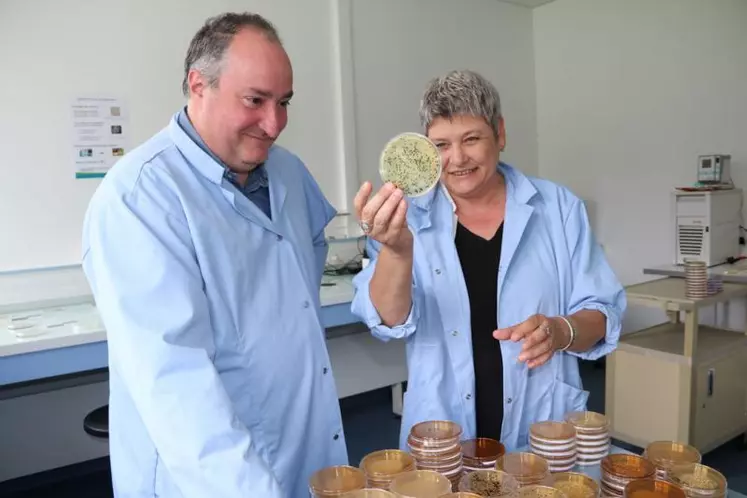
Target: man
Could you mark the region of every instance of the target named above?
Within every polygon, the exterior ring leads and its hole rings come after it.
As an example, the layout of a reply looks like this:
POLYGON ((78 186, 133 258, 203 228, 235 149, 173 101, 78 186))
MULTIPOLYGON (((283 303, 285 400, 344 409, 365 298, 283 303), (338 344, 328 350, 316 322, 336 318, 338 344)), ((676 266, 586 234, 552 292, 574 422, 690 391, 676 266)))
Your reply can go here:
POLYGON ((336 391, 319 316, 319 288, 327 251, 323 230, 335 213, 301 161, 289 152, 273 144, 287 123, 287 107, 293 92, 291 63, 272 24, 255 14, 226 14, 208 20, 192 40, 186 59, 183 88, 189 102, 162 131, 124 157, 109 173, 91 200, 84 227, 84 267, 108 332, 110 374, 110 446, 114 490, 117 497, 252 498, 294 498, 307 495, 309 475, 323 467, 348 463, 336 391))

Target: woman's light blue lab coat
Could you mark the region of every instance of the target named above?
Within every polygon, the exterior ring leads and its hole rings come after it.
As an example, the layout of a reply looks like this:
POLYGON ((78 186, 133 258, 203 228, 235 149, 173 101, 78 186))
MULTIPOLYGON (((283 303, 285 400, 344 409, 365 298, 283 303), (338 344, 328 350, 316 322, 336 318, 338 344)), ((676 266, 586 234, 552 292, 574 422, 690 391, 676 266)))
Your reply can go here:
MULTIPOLYGON (((596 359, 616 348, 626 301, 624 291, 592 234, 584 204, 568 190, 549 181, 526 176, 515 168, 502 163, 497 167, 506 178, 507 194, 503 241, 498 280, 498 326, 503 328, 520 323, 536 313, 552 316, 572 314, 582 309, 600 310, 608 319, 605 339, 586 353, 557 353, 543 366, 530 370, 517 359, 522 343, 502 340, 504 413, 501 439, 509 451, 528 445, 529 426, 535 421, 562 420, 567 412, 585 409, 588 395, 582 388, 577 358, 596 359)), ((408 223, 414 236, 413 283, 413 305, 405 324, 391 328, 384 325, 370 299, 369 286, 380 245, 371 239, 367 246, 372 263, 354 279, 356 293, 351 310, 364 321, 375 336, 383 340, 405 339, 409 377, 404 403, 400 439, 401 449, 407 449, 406 440, 412 425, 427 420, 452 420, 463 426, 463 440, 475 437, 474 375, 468 295, 454 241, 456 222, 453 203, 443 185, 424 196, 408 200, 408 223)))
POLYGON ((307 496, 309 475, 322 467, 348 463, 337 395, 320 318, 319 288, 327 251, 323 228, 335 214, 300 159, 278 146, 272 148, 266 165, 271 198, 272 220, 224 178, 224 169, 184 133, 174 117, 168 127, 124 158, 107 175, 91 202, 84 225, 84 267, 107 330, 110 368, 110 445, 114 490, 117 497, 220 498, 283 498, 307 496))

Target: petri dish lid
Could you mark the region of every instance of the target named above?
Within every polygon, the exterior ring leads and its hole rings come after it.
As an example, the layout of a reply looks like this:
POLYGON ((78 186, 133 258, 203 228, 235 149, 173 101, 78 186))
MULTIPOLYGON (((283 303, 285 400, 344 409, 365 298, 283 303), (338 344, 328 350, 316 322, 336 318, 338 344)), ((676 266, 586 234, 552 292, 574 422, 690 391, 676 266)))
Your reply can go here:
POLYGON ((530 429, 530 435, 535 437, 538 441, 566 441, 573 440, 576 435, 576 431, 573 425, 567 422, 544 421, 531 424, 530 429))
POLYGON ((449 441, 454 439, 458 440, 462 433, 462 429, 460 425, 454 422, 448 421, 426 421, 414 425, 411 430, 410 436, 413 441, 420 443, 428 441, 449 441))
POLYGON ((381 179, 385 182, 390 182, 402 190, 407 196, 416 197, 424 195, 434 188, 441 177, 442 165, 440 154, 434 143, 423 134, 409 132, 395 136, 385 146, 381 154, 379 169, 381 179))
POLYGON ((552 486, 564 492, 568 498, 597 498, 600 494, 600 488, 598 483, 592 478, 584 474, 573 472, 560 472, 552 475, 553 482, 552 486))
POLYGON ((393 498, 396 496, 389 491, 383 489, 369 488, 358 490, 343 494, 340 498, 393 498))
POLYGON ((655 472, 654 464, 648 460, 636 455, 622 454, 613 454, 605 457, 600 464, 603 471, 616 477, 628 479, 644 479, 653 476, 655 472))
POLYGON ((629 482, 625 487, 624 492, 624 496, 628 498, 687 498, 684 490, 678 486, 662 480, 646 479, 640 479, 629 482))
POLYGON ((458 491, 458 492, 449 493, 442 496, 438 498, 483 498, 479 495, 474 493, 462 491, 458 491))
POLYGON ((462 452, 465 459, 469 459, 478 462, 498 460, 496 459, 504 454, 505 454, 505 446, 495 439, 483 438, 475 438, 477 439, 466 440, 461 443, 462 452))
POLYGON ((668 470, 667 476, 670 481, 686 490, 694 491, 698 496, 720 496, 726 492, 727 486, 727 482, 723 474, 710 467, 697 463, 691 463, 687 464, 679 464, 674 466, 668 470))
POLYGON ((500 457, 496 463, 496 469, 501 470, 521 479, 538 477, 543 476, 549 473, 549 463, 543 458, 532 453, 524 452, 517 452, 513 453, 508 453, 500 457))
POLYGON ((671 467, 676 464, 693 463, 701 463, 701 454, 695 447, 682 443, 671 441, 656 441, 649 444, 645 451, 644 456, 658 467, 667 468, 671 467))
POLYGON ((328 496, 338 496, 346 492, 362 489, 366 487, 366 477, 363 471, 357 468, 350 466, 334 466, 321 469, 313 474, 309 481, 309 485, 313 493, 317 495, 328 496))
POLYGON ((415 468, 415 460, 412 455, 400 450, 381 450, 370 453, 363 458, 360 464, 360 468, 370 477, 386 477, 395 475, 415 468))
POLYGON ((390 485, 390 491, 396 495, 405 498, 430 498, 448 493, 452 491, 452 483, 448 478, 434 471, 422 470, 417 470, 401 474, 393 479, 390 485))
POLYGON ((562 490, 549 486, 541 485, 531 485, 520 488, 517 494, 518 498, 568 498, 562 490))
POLYGON ((512 476, 503 471, 493 470, 478 470, 463 475, 459 483, 459 490, 473 492, 484 497, 496 497, 509 496, 515 494, 519 487, 518 481, 512 476))
POLYGON ((566 415, 565 420, 574 426, 577 430, 585 432, 598 431, 606 430, 609 426, 609 419, 604 415, 596 412, 586 411, 579 412, 571 412, 566 415))

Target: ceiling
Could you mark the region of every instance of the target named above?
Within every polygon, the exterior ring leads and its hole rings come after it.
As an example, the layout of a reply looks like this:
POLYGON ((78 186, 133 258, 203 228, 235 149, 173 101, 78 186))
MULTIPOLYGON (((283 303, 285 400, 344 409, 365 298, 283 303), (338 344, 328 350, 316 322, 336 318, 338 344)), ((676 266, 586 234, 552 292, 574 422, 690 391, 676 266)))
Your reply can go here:
POLYGON ((552 2, 554 0, 500 0, 502 1, 515 4, 520 5, 531 8, 536 7, 552 2))

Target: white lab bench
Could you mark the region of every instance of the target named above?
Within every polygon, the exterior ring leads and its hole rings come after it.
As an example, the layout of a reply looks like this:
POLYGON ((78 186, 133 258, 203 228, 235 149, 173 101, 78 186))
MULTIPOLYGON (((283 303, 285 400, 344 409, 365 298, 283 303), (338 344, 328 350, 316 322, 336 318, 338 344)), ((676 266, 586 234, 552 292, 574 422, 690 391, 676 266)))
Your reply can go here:
MULTIPOLYGON (((78 296, 74 298, 49 300, 0 307, 0 412, 4 421, 0 426, 0 481, 108 455, 107 443, 84 434, 82 425, 85 415, 94 409, 108 403, 108 389, 106 333, 91 296, 78 296)), ((382 342, 372 337, 368 330, 349 310, 353 295, 352 276, 325 276, 320 291, 323 323, 325 327, 330 358, 340 398, 391 386, 394 413, 401 414, 402 384, 407 378, 404 341, 382 342)))

